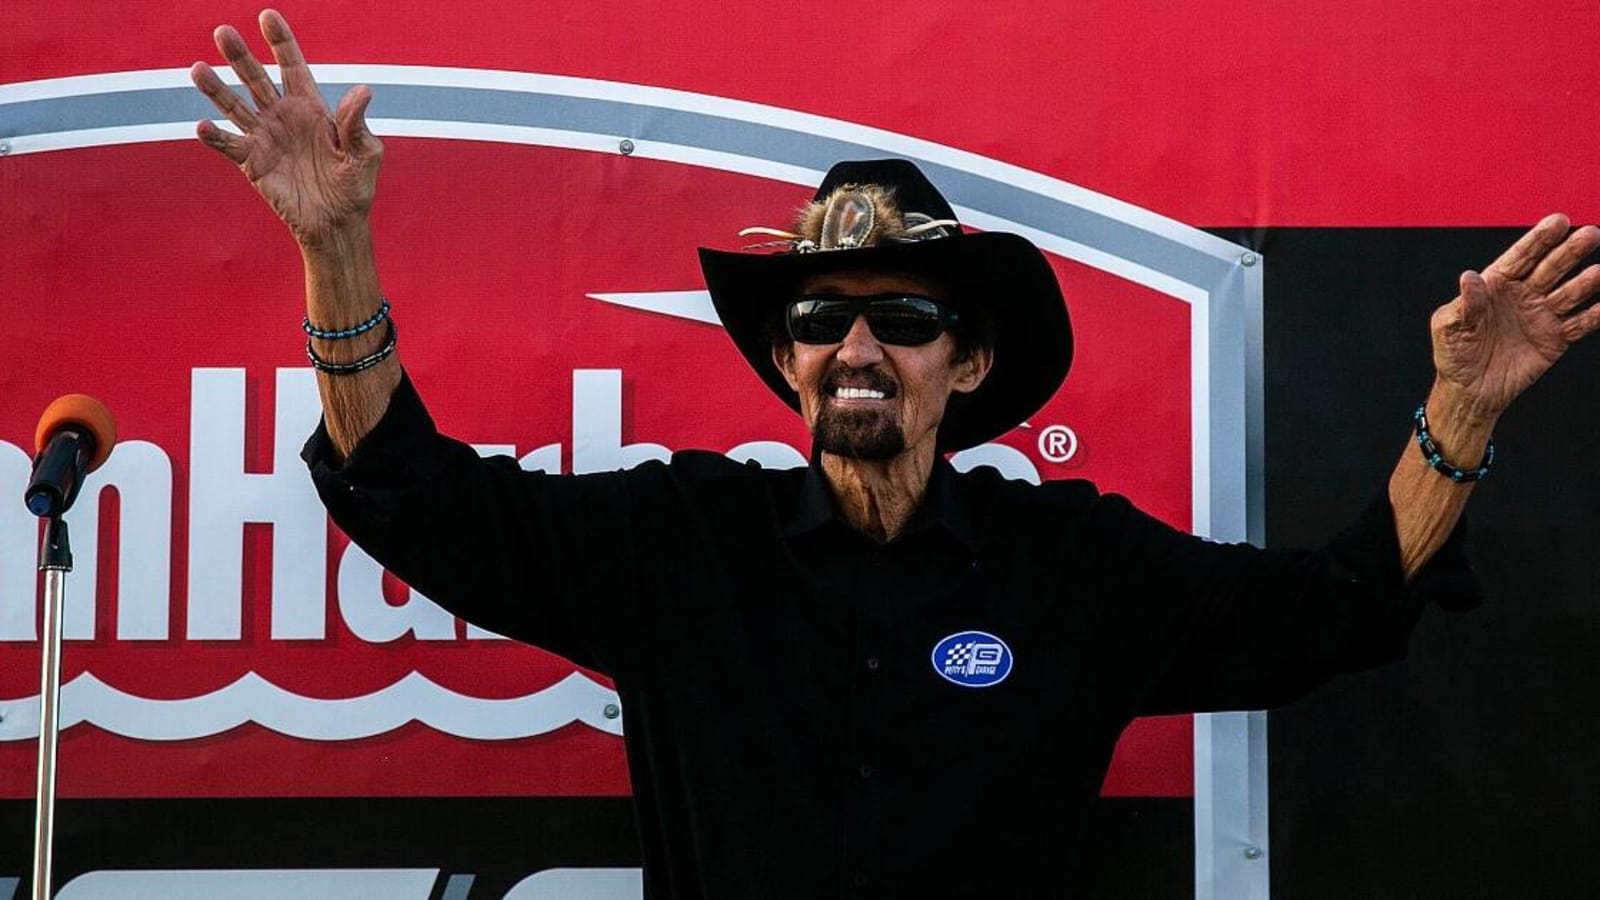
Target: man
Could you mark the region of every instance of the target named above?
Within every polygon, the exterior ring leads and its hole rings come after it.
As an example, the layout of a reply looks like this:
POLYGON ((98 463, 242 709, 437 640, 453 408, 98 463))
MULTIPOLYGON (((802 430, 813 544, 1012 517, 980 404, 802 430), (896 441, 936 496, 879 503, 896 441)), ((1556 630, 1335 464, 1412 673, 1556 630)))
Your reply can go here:
POLYGON ((399 365, 388 301, 381 301, 367 223, 382 147, 363 122, 371 91, 357 86, 329 113, 284 20, 269 10, 260 23, 283 73, 281 94, 232 28, 218 28, 216 41, 255 103, 232 94, 203 62, 191 74, 241 136, 201 122, 198 137, 238 164, 297 237, 306 263, 308 350, 318 371, 325 420, 305 449, 319 492, 339 525, 394 572, 459 615, 612 675, 621 698, 650 896, 715 898, 951 894, 1003 897, 1055 895, 1118 734, 1132 717, 1155 712, 1263 707, 1295 698, 1337 672, 1399 658, 1423 605, 1475 602, 1456 524, 1473 483, 1492 461, 1489 436, 1498 415, 1573 343, 1600 325, 1600 266, 1561 281, 1600 241, 1600 230, 1548 217, 1483 273, 1468 272, 1433 322, 1436 381, 1417 419, 1418 449, 1408 443, 1382 495, 1336 540, 1315 553, 1214 545, 1176 532, 1083 481, 1027 486, 983 470, 959 476, 942 456, 1010 429, 1053 394, 1071 362, 1071 329, 1056 283, 1038 250, 1016 235, 962 233, 939 193, 907 162, 840 164, 794 227, 751 229, 778 244, 777 253, 700 253, 708 284, 729 336, 766 383, 803 416, 815 439, 810 468, 773 473, 694 451, 625 472, 569 478, 526 472, 439 435, 399 365))

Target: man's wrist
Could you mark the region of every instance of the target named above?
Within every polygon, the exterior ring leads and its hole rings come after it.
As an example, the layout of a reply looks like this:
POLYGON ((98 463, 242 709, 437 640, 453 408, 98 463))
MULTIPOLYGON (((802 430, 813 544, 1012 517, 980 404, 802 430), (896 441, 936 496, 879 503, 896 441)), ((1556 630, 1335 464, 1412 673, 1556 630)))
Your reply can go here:
POLYGON ((1446 462, 1459 468, 1474 468, 1479 464, 1501 411, 1490 408, 1469 392, 1443 381, 1436 381, 1426 401, 1425 409, 1431 435, 1446 462))
POLYGON ((315 244, 301 243, 306 282, 307 313, 312 323, 323 330, 348 328, 370 317, 379 307, 381 295, 370 232, 364 220, 327 233, 315 244))
POLYGON ((371 234, 369 222, 365 216, 360 216, 335 226, 321 230, 315 234, 296 233, 296 239, 307 264, 333 265, 346 264, 371 255, 371 234))
POLYGON ((1441 379, 1436 379, 1430 390, 1428 398, 1428 412, 1431 418, 1448 416, 1472 428, 1492 429, 1503 410, 1492 407, 1471 390, 1441 379))

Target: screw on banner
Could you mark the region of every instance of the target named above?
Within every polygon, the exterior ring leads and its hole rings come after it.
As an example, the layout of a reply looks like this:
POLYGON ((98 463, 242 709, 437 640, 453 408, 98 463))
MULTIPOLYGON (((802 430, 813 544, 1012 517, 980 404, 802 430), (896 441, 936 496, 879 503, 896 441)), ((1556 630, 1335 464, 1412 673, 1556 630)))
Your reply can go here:
POLYGON ((603 714, 606 719, 617 719, 620 715, 620 709, 618 705, 614 704, 607 704, 603 709, 603 714))
POLYGON ((1244 848, 1243 853, 1245 858, 1252 861, 1261 858, 1263 854, 1261 849, 1253 844, 1244 848))
POLYGON ((619 150, 622 155, 631 155, 635 149, 634 143, 628 139, 622 139, 619 144, 619 150))
POLYGON ((12 148, 9 141, 0 141, 0 156, 9 155, 12 148))
POLYGON ((1245 267, 1253 267, 1258 261, 1259 257, 1253 252, 1247 251, 1240 255, 1239 262, 1245 267))

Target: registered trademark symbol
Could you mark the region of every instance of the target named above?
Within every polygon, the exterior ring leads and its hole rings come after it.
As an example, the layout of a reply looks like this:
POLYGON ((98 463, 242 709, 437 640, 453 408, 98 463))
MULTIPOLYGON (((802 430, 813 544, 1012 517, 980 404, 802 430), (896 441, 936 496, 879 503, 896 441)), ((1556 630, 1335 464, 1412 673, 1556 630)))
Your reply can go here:
POLYGON ((1059 463, 1071 460, 1078 450, 1078 438, 1071 428, 1064 425, 1052 425, 1041 431, 1038 440, 1038 451, 1047 461, 1059 463))

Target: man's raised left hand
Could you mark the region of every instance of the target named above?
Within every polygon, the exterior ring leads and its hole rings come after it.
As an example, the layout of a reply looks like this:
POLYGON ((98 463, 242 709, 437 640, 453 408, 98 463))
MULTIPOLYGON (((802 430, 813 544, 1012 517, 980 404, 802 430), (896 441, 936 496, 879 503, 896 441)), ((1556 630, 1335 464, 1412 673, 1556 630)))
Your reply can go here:
POLYGON ((1460 276, 1460 295, 1434 312, 1431 323, 1437 392, 1449 394, 1448 406, 1491 422, 1561 357, 1568 348, 1600 326, 1600 305, 1584 306, 1600 289, 1600 265, 1591 265, 1569 280, 1561 280, 1583 259, 1600 246, 1600 228, 1590 225, 1572 231, 1565 215, 1550 214, 1481 273, 1469 270, 1460 276))

